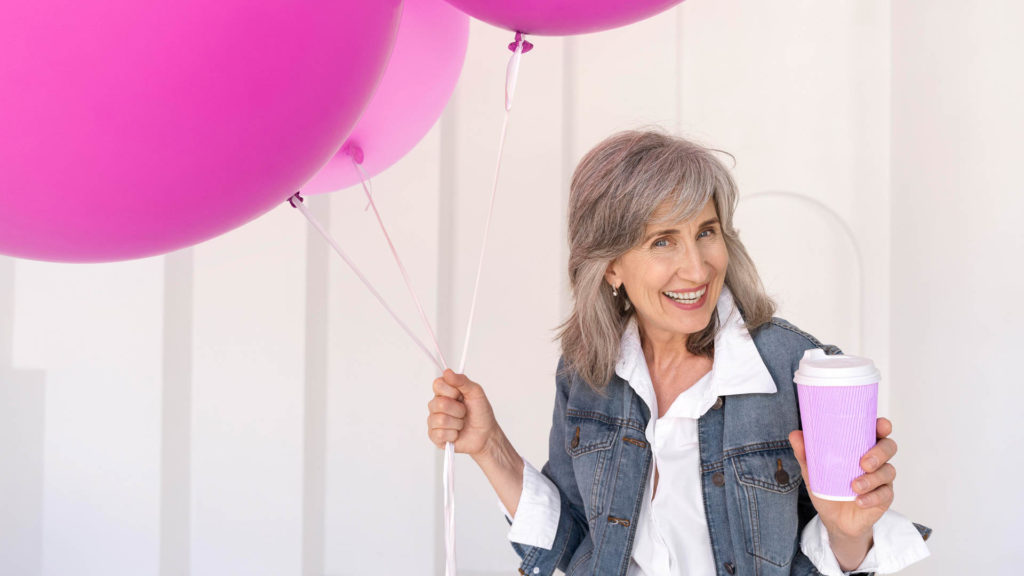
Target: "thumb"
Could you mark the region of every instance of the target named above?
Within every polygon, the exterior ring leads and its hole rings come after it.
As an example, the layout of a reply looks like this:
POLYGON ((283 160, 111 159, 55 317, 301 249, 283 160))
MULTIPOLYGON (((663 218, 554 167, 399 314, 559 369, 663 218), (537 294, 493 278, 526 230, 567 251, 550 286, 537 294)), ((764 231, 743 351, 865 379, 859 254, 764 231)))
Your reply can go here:
POLYGON ((463 374, 458 374, 450 369, 446 369, 442 376, 445 382, 454 387, 459 389, 464 393, 468 391, 472 386, 474 384, 463 374))

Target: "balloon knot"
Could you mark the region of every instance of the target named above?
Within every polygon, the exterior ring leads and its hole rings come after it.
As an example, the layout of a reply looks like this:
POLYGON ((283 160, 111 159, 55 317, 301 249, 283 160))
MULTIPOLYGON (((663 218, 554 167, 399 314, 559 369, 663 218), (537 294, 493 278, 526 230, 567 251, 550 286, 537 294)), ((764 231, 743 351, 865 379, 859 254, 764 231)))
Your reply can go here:
POLYGON ((364 154, 362 150, 358 145, 351 142, 346 142, 341 151, 345 154, 351 157, 354 162, 361 165, 364 160, 364 154))
POLYGON ((516 32, 515 40, 508 45, 509 50, 515 52, 520 43, 522 44, 522 53, 524 54, 528 52, 533 49, 533 44, 528 41, 524 39, 524 35, 520 32, 516 32))
POLYGON ((299 204, 304 202, 304 200, 299 192, 297 192, 289 198, 288 201, 293 208, 297 208, 299 204))

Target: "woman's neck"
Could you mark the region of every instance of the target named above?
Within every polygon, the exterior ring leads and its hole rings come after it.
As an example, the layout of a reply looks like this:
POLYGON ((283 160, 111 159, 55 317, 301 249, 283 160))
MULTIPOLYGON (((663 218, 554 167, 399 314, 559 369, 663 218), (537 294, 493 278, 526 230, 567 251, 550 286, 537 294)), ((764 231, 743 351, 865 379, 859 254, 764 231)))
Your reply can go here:
POLYGON ((654 334, 640 329, 641 344, 658 405, 658 418, 663 417, 676 398, 691 387, 710 371, 713 363, 711 358, 696 355, 690 352, 686 346, 688 335, 676 334, 654 334))

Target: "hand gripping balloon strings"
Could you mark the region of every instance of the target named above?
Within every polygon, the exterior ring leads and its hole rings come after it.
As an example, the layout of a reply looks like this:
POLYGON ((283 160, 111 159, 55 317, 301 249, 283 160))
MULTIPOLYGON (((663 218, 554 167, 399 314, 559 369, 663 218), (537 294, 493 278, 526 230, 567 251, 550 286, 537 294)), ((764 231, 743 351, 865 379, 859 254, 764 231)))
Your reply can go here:
MULTIPOLYGON (((422 320, 430 335, 437 354, 436 358, 398 317, 364 276, 338 246, 330 235, 312 216, 304 206, 301 195, 297 193, 289 199, 290 204, 301 211, 315 228, 319 231, 406 333, 434 363, 442 371, 448 368, 434 331, 412 286, 408 273, 401 260, 373 200, 369 182, 361 168, 362 150, 356 149, 346 150, 359 174, 363 188, 368 200, 368 207, 372 208, 408 290, 416 305, 422 320)), ((510 111, 518 77, 518 72, 522 54, 532 50, 532 44, 524 39, 522 33, 516 33, 515 41, 508 46, 513 52, 506 69, 505 109, 487 219, 485 225, 482 245, 474 287, 459 373, 464 372, 482 270, 493 212, 510 111)), ((454 443, 448 442, 445 447, 444 466, 443 471, 445 519, 446 576, 456 576, 456 557, 455 552, 454 443)))
POLYGON ((328 231, 317 221, 304 205, 304 200, 298 192, 288 199, 291 206, 298 209, 325 239, 371 293, 405 332, 424 353, 439 370, 443 370, 441 363, 411 330, 396 314, 374 287, 358 268, 340 248, 328 231))

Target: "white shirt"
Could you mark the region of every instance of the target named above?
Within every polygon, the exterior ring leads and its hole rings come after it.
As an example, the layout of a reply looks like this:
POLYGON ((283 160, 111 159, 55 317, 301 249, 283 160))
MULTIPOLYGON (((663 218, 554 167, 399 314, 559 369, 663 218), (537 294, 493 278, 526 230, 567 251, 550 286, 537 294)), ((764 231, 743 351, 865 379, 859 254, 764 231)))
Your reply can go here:
MULTIPOLYGON (((701 491, 697 421, 714 403, 719 396, 755 393, 774 393, 778 390, 745 327, 728 288, 724 287, 716 307, 721 326, 715 339, 715 358, 712 370, 674 400, 664 416, 660 417, 654 390, 642 349, 636 320, 632 319, 623 334, 616 371, 648 406, 651 415, 645 433, 651 446, 659 481, 656 493, 652 470, 639 515, 628 576, 702 576, 716 573, 701 491)), ((553 544, 560 511, 560 495, 552 482, 524 460, 524 484, 516 515, 508 536, 513 542, 550 549, 553 544)), ((890 509, 873 527, 874 545, 855 572, 893 573, 928 556, 928 549, 913 523, 890 509)), ((824 576, 838 576, 851 573, 842 571, 830 547, 827 530, 816 515, 805 527, 801 536, 801 550, 824 576)))

